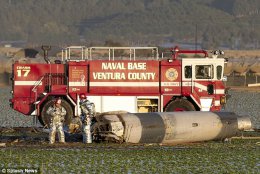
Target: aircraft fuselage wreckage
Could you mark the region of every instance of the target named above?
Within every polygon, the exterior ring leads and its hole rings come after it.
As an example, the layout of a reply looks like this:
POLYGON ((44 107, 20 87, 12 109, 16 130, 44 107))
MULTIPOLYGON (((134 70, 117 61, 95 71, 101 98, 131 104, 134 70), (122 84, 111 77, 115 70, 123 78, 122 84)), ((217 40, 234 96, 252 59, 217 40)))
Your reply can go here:
POLYGON ((121 142, 134 143, 162 143, 169 144, 193 142, 216 140, 223 140, 237 135, 241 131, 251 129, 251 122, 249 116, 239 116, 231 112, 204 112, 191 111, 187 112, 180 112, 148 113, 134 113, 112 112, 104 113, 101 115, 97 116, 97 121, 94 125, 94 135, 104 140, 113 140, 121 142))

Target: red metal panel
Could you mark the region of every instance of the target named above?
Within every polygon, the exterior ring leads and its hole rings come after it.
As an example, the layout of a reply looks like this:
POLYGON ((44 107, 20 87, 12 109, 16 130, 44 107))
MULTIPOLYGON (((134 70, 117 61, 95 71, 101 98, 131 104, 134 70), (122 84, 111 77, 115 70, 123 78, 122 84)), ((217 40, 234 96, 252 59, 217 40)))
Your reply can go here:
POLYGON ((188 81, 183 81, 182 84, 182 95, 185 96, 190 96, 190 95, 192 92, 193 88, 192 84, 193 84, 192 80, 186 80, 188 81))
POLYGON ((47 84, 45 84, 45 75, 53 73, 58 74, 63 74, 64 72, 64 65, 62 64, 23 64, 15 63, 13 68, 14 84, 13 94, 14 96, 14 100, 13 106, 14 104, 14 109, 25 114, 30 114, 34 109, 33 104, 37 98, 37 96, 45 91, 45 88, 47 84))
POLYGON ((14 101, 13 106, 14 109, 26 115, 30 115, 33 110, 32 109, 30 104, 33 102, 30 98, 20 98, 12 100, 14 101))
POLYGON ((161 68, 161 92, 162 94, 166 94, 181 95, 181 85, 182 76, 181 69, 181 65, 178 60, 177 62, 169 62, 167 63, 163 62, 161 68))
POLYGON ((218 81, 198 80, 194 80, 193 83, 183 82, 183 89, 187 95, 189 92, 190 94, 193 98, 199 105, 201 104, 200 99, 201 98, 206 98, 208 97, 213 99, 213 101, 212 106, 210 110, 213 111, 217 111, 221 109, 221 106, 215 106, 215 102, 216 100, 220 102, 220 97, 224 95, 224 87, 222 81, 218 81), (214 94, 210 95, 209 93, 208 95, 207 87, 209 84, 213 84, 214 88, 214 94))
MULTIPOLYGON (((172 98, 172 95, 163 95, 163 107, 164 109, 171 100, 172 98)), ((161 112, 163 112, 162 110, 161 112)))
POLYGON ((65 93, 66 95, 67 89, 67 85, 52 85, 51 87, 51 91, 54 93, 59 93, 64 95, 65 93))
POLYGON ((69 69, 69 93, 87 93, 88 91, 88 65, 84 64, 74 64, 76 65, 70 64, 69 69))
POLYGON ((146 60, 140 61, 128 61, 124 60, 120 61, 102 61, 96 60, 98 61, 92 61, 89 63, 90 71, 89 77, 90 79, 90 94, 104 94, 121 95, 138 94, 142 94, 146 95, 151 94, 159 94, 159 61, 154 60, 144 61, 146 60))
POLYGON ((62 64, 14 64, 14 96, 17 97, 34 97, 34 92, 33 94, 32 90, 34 86, 38 93, 43 92, 45 88, 44 79, 42 79, 46 74, 47 73, 53 73, 60 74, 64 73, 64 65, 62 64), (39 84, 38 86, 36 85, 39 84))

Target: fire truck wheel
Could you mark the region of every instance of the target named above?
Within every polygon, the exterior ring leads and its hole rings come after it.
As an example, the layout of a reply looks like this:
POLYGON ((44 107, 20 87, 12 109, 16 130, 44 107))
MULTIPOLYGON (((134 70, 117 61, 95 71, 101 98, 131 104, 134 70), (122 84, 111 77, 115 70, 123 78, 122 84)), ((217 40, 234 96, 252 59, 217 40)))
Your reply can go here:
MULTIPOLYGON (((48 100, 50 101, 46 102, 42 109, 41 114, 41 116, 39 118, 40 123, 44 125, 45 127, 45 125, 49 126, 50 120, 50 114, 49 116, 46 112, 49 107, 53 105, 54 101, 55 100, 48 100)), ((64 124, 67 125, 69 125, 71 122, 73 115, 73 111, 69 103, 66 101, 62 99, 61 105, 65 108, 66 112, 67 112, 65 116, 65 120, 64 124)))
POLYGON ((166 106, 165 111, 166 112, 181 111, 195 111, 195 108, 192 103, 185 99, 179 99, 172 101, 166 106))

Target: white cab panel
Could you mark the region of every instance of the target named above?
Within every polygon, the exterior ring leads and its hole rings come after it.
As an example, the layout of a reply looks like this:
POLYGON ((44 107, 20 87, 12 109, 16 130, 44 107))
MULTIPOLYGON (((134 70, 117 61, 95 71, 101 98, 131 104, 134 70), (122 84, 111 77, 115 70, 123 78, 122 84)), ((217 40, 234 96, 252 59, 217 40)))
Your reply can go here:
POLYGON ((96 113, 97 112, 103 112, 116 111, 120 110, 127 111, 132 113, 136 113, 137 111, 137 100, 136 96, 88 96, 88 99, 95 104, 96 113))

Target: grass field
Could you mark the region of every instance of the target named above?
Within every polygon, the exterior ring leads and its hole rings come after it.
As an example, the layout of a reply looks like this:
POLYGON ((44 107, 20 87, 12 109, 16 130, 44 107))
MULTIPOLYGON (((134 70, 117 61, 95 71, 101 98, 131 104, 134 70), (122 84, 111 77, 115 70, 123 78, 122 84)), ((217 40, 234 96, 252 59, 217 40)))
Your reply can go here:
POLYGON ((56 144, 55 146, 45 145, 23 146, 9 147, 0 149, 0 169, 21 168, 32 168, 37 169, 42 173, 179 173, 249 173, 260 173, 260 140, 251 140, 235 139, 230 142, 225 143, 221 142, 211 142, 171 146, 147 145, 105 144, 103 143, 99 144, 83 145, 82 143, 76 147, 60 146, 56 144))

